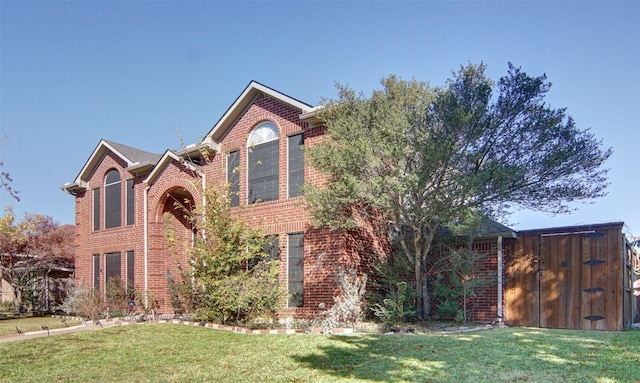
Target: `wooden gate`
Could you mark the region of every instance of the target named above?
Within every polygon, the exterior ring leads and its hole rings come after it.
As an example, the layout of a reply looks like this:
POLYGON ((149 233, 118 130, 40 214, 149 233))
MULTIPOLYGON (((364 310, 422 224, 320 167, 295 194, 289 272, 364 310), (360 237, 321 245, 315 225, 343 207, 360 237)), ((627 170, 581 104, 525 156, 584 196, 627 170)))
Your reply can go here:
POLYGON ((507 323, 526 326, 573 329, 620 330, 629 326, 631 321, 628 295, 630 291, 626 281, 630 281, 630 269, 624 261, 622 224, 599 226, 520 233, 514 258, 507 260, 505 302, 507 323))

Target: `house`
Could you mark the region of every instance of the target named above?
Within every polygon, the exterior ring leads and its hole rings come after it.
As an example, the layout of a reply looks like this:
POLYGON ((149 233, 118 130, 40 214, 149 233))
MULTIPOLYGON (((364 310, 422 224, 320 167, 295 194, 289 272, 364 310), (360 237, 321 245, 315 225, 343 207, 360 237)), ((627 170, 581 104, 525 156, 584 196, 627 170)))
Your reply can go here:
MULTIPOLYGON (((173 313, 167 285, 169 274, 177 275, 178 264, 186 264, 186 255, 171 253, 164 234, 166 213, 174 216, 173 227, 177 240, 189 241, 197 229, 185 218, 180 206, 189 208, 201 201, 203 186, 231 184, 233 195, 231 201, 234 206, 247 206, 239 214, 275 237, 273 248, 280 260, 280 280, 288 295, 282 315, 309 318, 330 307, 338 291, 332 271, 340 264, 366 274, 373 260, 386 257, 390 251, 387 229, 372 221, 353 231, 333 231, 313 226, 300 194, 302 182, 322 182, 322 175, 305 165, 303 147, 310 147, 323 139, 326 129, 316 117, 316 108, 256 82, 251 82, 199 143, 177 150, 167 150, 163 153, 151 153, 107 140, 101 140, 73 182, 65 184, 61 189, 75 196, 76 246, 76 281, 82 285, 104 292, 108 278, 120 277, 128 287, 149 292, 154 308, 163 313, 173 313)), ((555 263, 553 273, 532 265, 542 254, 534 252, 547 246, 531 244, 533 236, 544 243, 560 238, 557 229, 519 233, 501 225, 486 226, 473 247, 489 255, 479 269, 494 271, 497 278, 492 285, 474 294, 472 320, 488 322, 498 319, 516 325, 610 329, 627 327, 632 309, 628 292, 631 270, 622 262, 624 250, 620 224, 604 234, 614 239, 606 250, 618 266, 606 274, 607 284, 586 285, 585 266, 571 275, 575 283, 569 290, 549 292, 546 283, 555 278, 567 278, 555 263), (591 301, 580 303, 580 315, 591 317, 587 323, 574 318, 579 324, 568 326, 566 320, 550 321, 549 317, 570 315, 563 312, 557 314, 563 298, 552 304, 549 299, 569 292, 580 295, 582 289, 592 289, 597 302, 602 292, 597 288, 605 288, 607 297, 614 294, 619 315, 601 320, 601 310, 613 309, 609 303, 594 311, 586 310, 591 301), (543 288, 534 291, 540 280, 543 288)), ((550 264, 563 257, 557 251, 572 253, 571 268, 592 259, 600 260, 604 255, 591 256, 585 253, 573 253, 573 247, 562 249, 558 244, 544 264, 550 264)), ((600 233, 603 228, 594 226, 590 230, 600 233)), ((589 230, 580 227, 576 233, 589 230)))
POLYGON ((161 313, 173 313, 167 286, 167 274, 178 275, 177 264, 186 264, 186 256, 170 253, 164 233, 165 225, 163 217, 167 212, 175 217, 173 229, 178 240, 189 240, 196 230, 175 203, 190 207, 203 198, 202 191, 205 185, 222 185, 230 181, 233 193, 232 206, 248 205, 241 214, 275 237, 274 246, 281 260, 279 274, 289 296, 282 314, 308 318, 331 304, 337 292, 332 269, 341 264, 363 270, 371 257, 383 256, 388 246, 385 236, 377 235, 375 223, 350 232, 342 232, 312 227, 310 214, 303 205, 300 190, 301 183, 318 181, 322 178, 314 170, 304 166, 303 146, 310 146, 322 139, 325 129, 316 118, 311 106, 256 82, 251 82, 199 143, 176 151, 168 150, 161 154, 147 152, 107 140, 101 140, 72 183, 65 184, 61 189, 75 196, 76 248, 76 279, 82 285, 104 291, 108 278, 120 277, 127 287, 150 292, 153 306, 161 313), (209 155, 210 160, 204 161, 203 154, 209 155))
MULTIPOLYGON (((11 275, 15 278, 20 278, 25 284, 22 293, 23 305, 22 309, 30 311, 45 312, 53 312, 61 305, 66 297, 67 284, 74 274, 74 268, 73 261, 65 258, 55 258, 45 262, 31 262, 37 257, 26 255, 18 255, 18 262, 11 262, 11 275)), ((15 298, 14 289, 10 282, 0 276, 0 302, 13 303, 15 298)), ((3 253, 0 257, 0 264, 5 259, 11 257, 3 253)))

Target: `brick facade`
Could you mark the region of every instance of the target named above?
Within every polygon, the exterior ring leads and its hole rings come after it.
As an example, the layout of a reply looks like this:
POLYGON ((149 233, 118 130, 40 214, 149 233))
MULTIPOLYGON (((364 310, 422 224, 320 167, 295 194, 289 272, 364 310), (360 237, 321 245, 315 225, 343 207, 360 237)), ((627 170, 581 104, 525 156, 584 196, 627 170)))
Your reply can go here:
MULTIPOLYGON (((76 240, 76 279, 80 285, 99 288, 103 294, 106 283, 106 254, 120 253, 120 276, 124 282, 133 279, 133 287, 140 292, 148 291, 151 302, 159 313, 173 313, 167 285, 168 273, 178 277, 177 265, 187 265, 186 253, 179 245, 171 249, 165 236, 164 213, 171 213, 176 219, 172 227, 178 243, 188 242, 194 232, 190 223, 175 203, 193 206, 201 201, 203 185, 224 185, 227 181, 227 159, 229 153, 237 151, 239 156, 239 200, 241 205, 247 205, 248 196, 248 137, 254 128, 264 122, 270 122, 276 127, 278 136, 278 199, 248 205, 241 211, 243 218, 260 227, 267 233, 278 236, 281 283, 286 289, 288 268, 288 235, 303 233, 303 285, 304 297, 302 307, 283 307, 282 316, 309 317, 331 307, 338 292, 333 273, 335 266, 355 267, 361 273, 371 273, 372 260, 389 256, 388 234, 381 223, 373 220, 356 229, 348 231, 333 231, 312 226, 311 217, 300 196, 288 197, 288 136, 303 134, 305 148, 324 140, 326 128, 314 119, 312 107, 257 83, 251 83, 198 146, 208 149, 210 160, 198 163, 198 150, 167 151, 161 156, 102 140, 74 182, 62 188, 75 196, 76 240), (105 175, 112 169, 119 171, 121 182, 121 226, 105 229, 105 175), (128 197, 127 180, 133 180, 133 199, 134 223, 127 223, 128 197), (100 193, 100 221, 98 230, 94 229, 95 193, 100 193), (127 252, 133 255, 133 267, 127 264, 127 252)), ((473 320, 490 321, 496 318, 497 285, 475 297, 473 320)), ((304 181, 322 185, 324 178, 312 168, 304 166, 304 181)), ((495 243, 482 248, 491 255, 482 267, 496 269, 495 243)))
MULTIPOLYGON (((384 256, 389 250, 385 237, 378 234, 374 223, 350 232, 332 231, 311 226, 311 217, 300 196, 288 197, 287 147, 289 135, 303 134, 305 147, 322 139, 326 128, 303 120, 300 116, 313 108, 256 83, 252 83, 209 134, 213 148, 210 161, 190 167, 183 159, 189 160, 193 153, 184 155, 177 152, 153 159, 151 166, 141 170, 134 157, 138 154, 135 149, 106 141, 102 141, 74 183, 65 185, 64 189, 76 196, 76 278, 79 284, 88 287, 98 287, 104 292, 106 260, 105 254, 117 252, 121 254, 120 277, 127 281, 127 251, 134 253, 133 282, 136 291, 148 291, 153 304, 161 313, 171 313, 172 309, 167 286, 167 274, 179 275, 176 264, 186 264, 186 256, 180 246, 170 249, 165 236, 164 214, 168 212, 175 217, 173 228, 178 243, 188 240, 193 235, 191 226, 181 210, 176 207, 176 202, 192 205, 200 201, 203 182, 207 185, 222 185, 227 182, 227 154, 238 150, 240 160, 239 177, 239 199, 244 206, 247 201, 247 140, 252 130, 262 122, 271 122, 277 127, 279 140, 278 199, 249 205, 242 212, 243 218, 262 228, 266 233, 275 235, 279 238, 280 272, 283 287, 287 287, 287 235, 303 233, 304 243, 304 302, 302 307, 283 308, 283 316, 308 317, 331 306, 337 292, 332 269, 338 265, 357 267, 360 272, 366 272, 367 258, 384 256), (105 175, 116 168, 122 181, 121 193, 121 226, 104 229, 105 175), (134 224, 126 225, 126 211, 127 191, 125 185, 128 179, 134 179, 134 224), (94 193, 100 193, 100 230, 94 230, 94 193), (100 260, 94 276, 94 255, 100 260)), ((306 165, 304 171, 304 182, 322 182, 322 176, 306 165)))

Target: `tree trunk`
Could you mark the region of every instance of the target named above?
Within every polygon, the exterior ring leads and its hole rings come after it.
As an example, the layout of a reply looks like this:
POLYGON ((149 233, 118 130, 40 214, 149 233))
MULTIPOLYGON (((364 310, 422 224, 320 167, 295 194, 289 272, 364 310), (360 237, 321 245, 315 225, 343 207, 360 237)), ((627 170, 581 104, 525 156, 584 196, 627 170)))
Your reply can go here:
POLYGON ((415 280, 415 286, 417 297, 416 307, 418 319, 422 320, 426 320, 425 303, 425 295, 423 279, 422 266, 422 258, 417 254, 416 254, 414 266, 415 280))

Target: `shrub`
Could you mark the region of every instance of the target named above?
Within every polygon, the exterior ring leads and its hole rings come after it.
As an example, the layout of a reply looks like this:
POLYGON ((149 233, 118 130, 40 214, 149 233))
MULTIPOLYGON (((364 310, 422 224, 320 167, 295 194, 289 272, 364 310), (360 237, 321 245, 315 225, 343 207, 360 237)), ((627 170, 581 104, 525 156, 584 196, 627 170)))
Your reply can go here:
POLYGON ((334 305, 325 313, 322 325, 324 332, 331 332, 333 328, 342 323, 349 325, 355 325, 362 315, 363 297, 366 291, 367 277, 366 273, 360 277, 354 269, 347 270, 341 266, 337 266, 334 272, 336 282, 340 292, 340 296, 334 297, 334 305))

